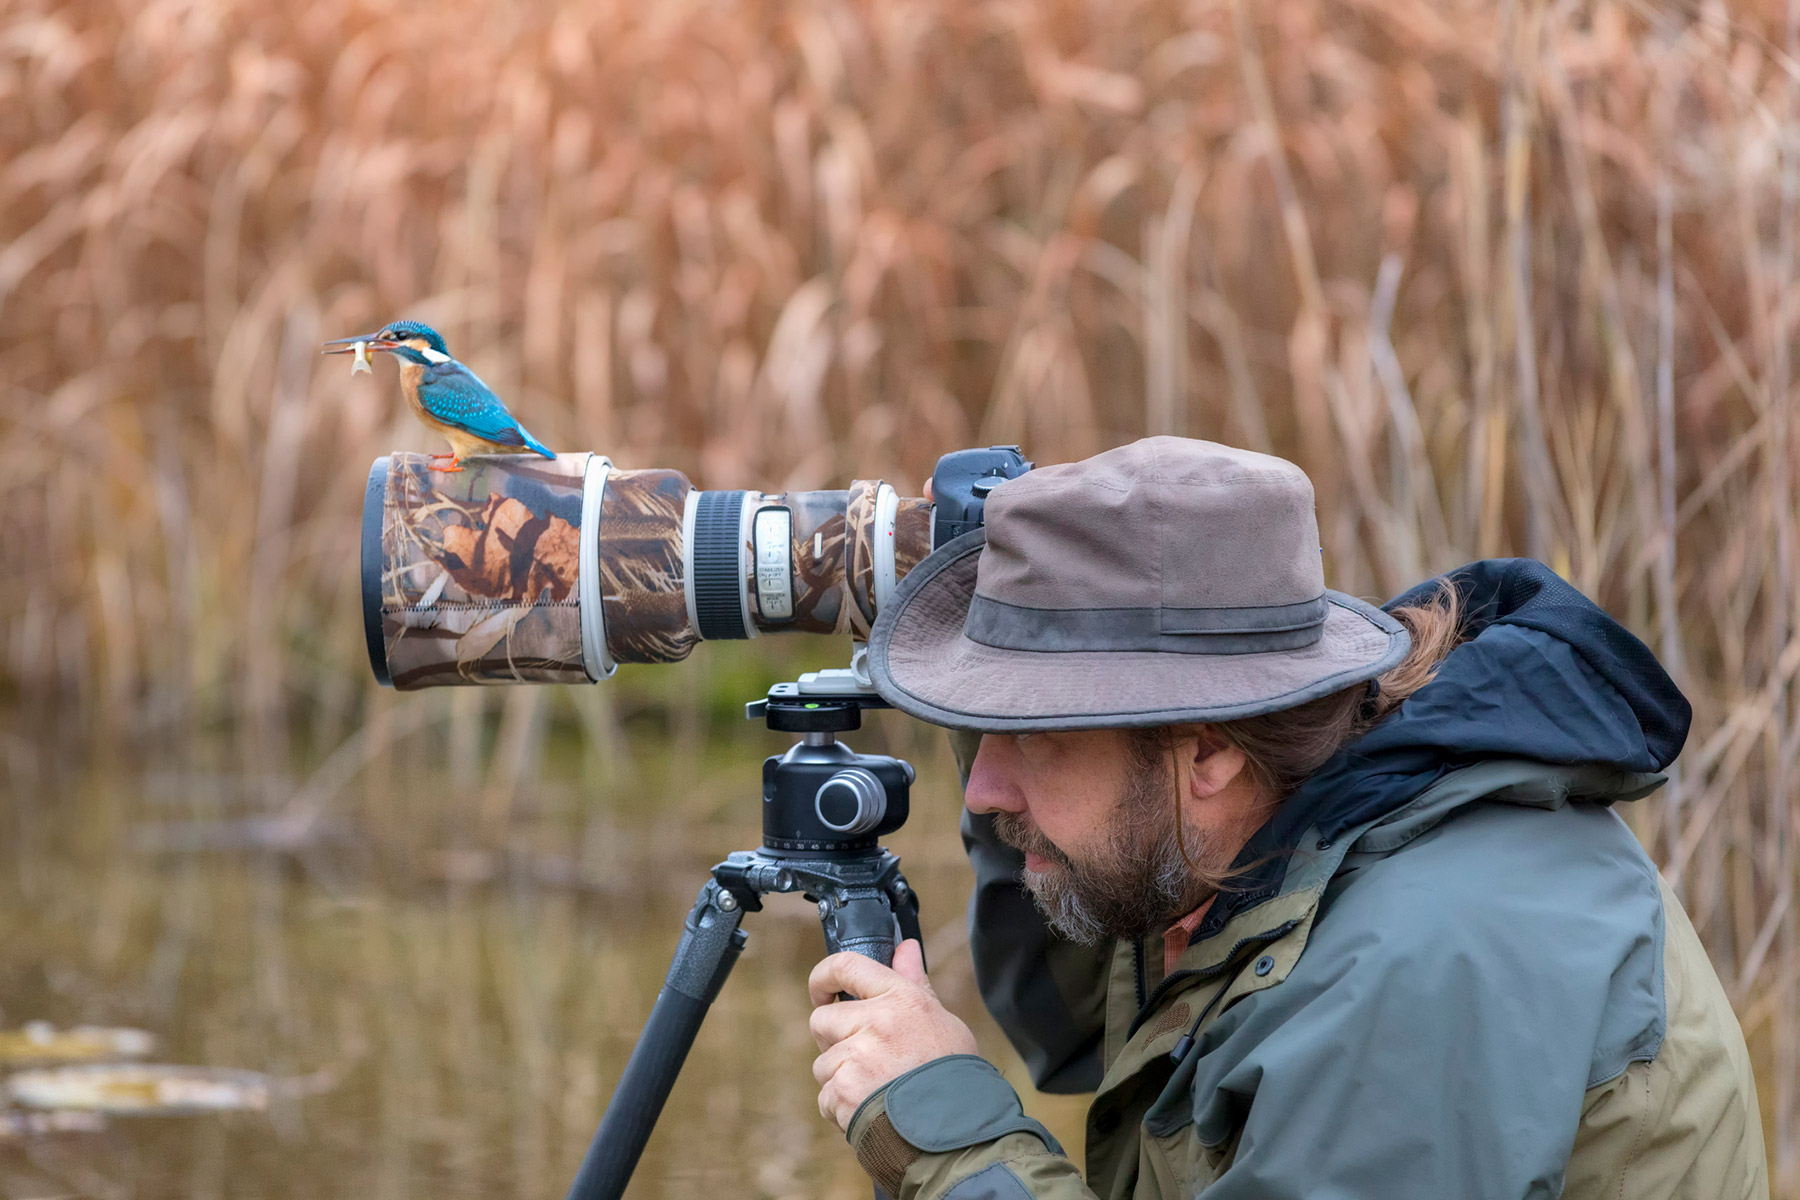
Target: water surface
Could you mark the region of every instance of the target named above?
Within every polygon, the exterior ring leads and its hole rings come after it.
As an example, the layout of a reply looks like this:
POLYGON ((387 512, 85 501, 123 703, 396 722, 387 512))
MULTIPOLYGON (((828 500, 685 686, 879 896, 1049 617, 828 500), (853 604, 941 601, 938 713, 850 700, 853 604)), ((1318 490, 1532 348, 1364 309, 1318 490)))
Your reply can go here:
MULTIPOLYGON (((787 740, 695 705, 664 719, 542 692, 505 698, 381 696, 371 719, 343 727, 114 739, 69 734, 14 712, 0 730, 0 829, 12 854, 0 876, 0 1021, 138 1026, 158 1036, 158 1060, 263 1071, 283 1082, 268 1113, 114 1120, 103 1133, 49 1135, 0 1146, 0 1193, 8 1197, 557 1197, 566 1188, 657 990, 683 919, 712 862, 758 841, 760 760, 787 740)), ((823 948, 812 906, 785 896, 745 920, 751 942, 703 1029, 633 1184, 632 1197, 865 1197, 869 1190, 839 1132, 817 1114, 804 979, 823 948)), ((922 769, 911 823, 889 840, 922 896, 935 984, 1017 1082, 1024 1074, 975 999, 961 924, 970 878, 956 838, 954 773, 938 737, 892 713, 851 739, 858 748, 908 754, 922 769)), ((1071 1145, 1080 1145, 1080 1101, 1029 1101, 1071 1145)))

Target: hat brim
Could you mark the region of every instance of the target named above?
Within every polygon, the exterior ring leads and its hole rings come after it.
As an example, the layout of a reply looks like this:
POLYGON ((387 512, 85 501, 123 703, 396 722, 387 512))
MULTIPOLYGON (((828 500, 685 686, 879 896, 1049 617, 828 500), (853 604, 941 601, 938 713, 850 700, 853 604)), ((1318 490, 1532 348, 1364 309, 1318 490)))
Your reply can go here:
POLYGON ((1235 720, 1291 708, 1373 678, 1401 662, 1411 644, 1404 626, 1376 606, 1328 589, 1328 610, 1320 639, 1301 649, 1232 654, 1084 651, 1033 651, 997 648, 970 640, 963 632, 985 536, 979 529, 941 546, 907 574, 879 615, 869 638, 869 669, 878 692, 894 707, 940 727, 988 732, 1033 732, 1071 729, 1137 727, 1235 720))

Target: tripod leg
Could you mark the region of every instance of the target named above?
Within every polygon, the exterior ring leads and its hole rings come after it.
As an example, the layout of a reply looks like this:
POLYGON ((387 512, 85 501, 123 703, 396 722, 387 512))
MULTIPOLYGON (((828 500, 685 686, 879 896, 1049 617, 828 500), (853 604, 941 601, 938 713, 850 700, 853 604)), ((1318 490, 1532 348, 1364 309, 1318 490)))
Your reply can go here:
POLYGON ((709 879, 688 918, 660 993, 609 1103, 601 1123, 567 1195, 567 1200, 617 1200, 622 1196, 709 1007, 719 993, 748 936, 739 927, 743 913, 735 897, 709 879))

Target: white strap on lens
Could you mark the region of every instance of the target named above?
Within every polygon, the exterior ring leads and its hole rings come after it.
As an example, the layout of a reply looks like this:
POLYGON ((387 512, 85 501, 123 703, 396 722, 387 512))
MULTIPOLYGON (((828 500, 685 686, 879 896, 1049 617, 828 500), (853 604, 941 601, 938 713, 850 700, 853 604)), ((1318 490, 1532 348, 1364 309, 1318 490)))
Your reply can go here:
POLYGON ((697 639, 703 640, 695 601, 694 584, 695 565, 694 558, 696 514, 699 495, 699 490, 690 488, 684 498, 682 526, 682 555, 684 599, 688 624, 697 639))
POLYGON ((597 682, 611 677, 618 667, 607 649, 599 558, 599 531, 605 486, 612 467, 610 459, 600 454, 590 454, 585 468, 579 543, 579 584, 578 591, 584 669, 590 680, 597 682))
POLYGON ((899 496, 892 486, 882 481, 877 490, 873 528, 871 532, 873 567, 873 598, 877 615, 884 608, 896 587, 896 527, 899 496))

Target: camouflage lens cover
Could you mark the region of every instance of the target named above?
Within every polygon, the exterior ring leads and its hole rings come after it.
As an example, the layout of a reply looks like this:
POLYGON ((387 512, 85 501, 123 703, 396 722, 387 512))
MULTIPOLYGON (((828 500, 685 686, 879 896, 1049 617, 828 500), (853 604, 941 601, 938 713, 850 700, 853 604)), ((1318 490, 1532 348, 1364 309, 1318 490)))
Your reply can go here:
MULTIPOLYGON (((582 452, 547 460, 534 455, 470 456, 459 471, 434 471, 424 454, 395 454, 376 463, 365 513, 364 591, 371 657, 376 673, 399 689, 498 683, 587 683, 610 675, 614 663, 679 662, 699 643, 687 605, 683 513, 693 485, 681 472, 667 469, 621 470, 582 452), (589 645, 584 654, 583 544, 593 577, 586 582, 589 645)), ((792 612, 777 621, 757 610, 753 546, 740 547, 736 568, 743 572, 751 634, 777 632, 836 633, 865 639, 886 590, 930 551, 930 507, 922 499, 898 497, 880 481, 854 481, 848 490, 745 495, 748 508, 778 504, 790 512, 792 612)))
POLYGON ((380 624, 388 672, 396 689, 409 690, 433 686, 523 682, 586 683, 578 590, 583 490, 589 455, 581 452, 548 460, 535 456, 474 456, 463 460, 461 472, 433 471, 423 454, 393 454, 388 461, 381 531, 380 624))
POLYGON ((700 641, 688 618, 683 559, 683 510, 691 485, 685 474, 671 469, 614 470, 608 475, 600 519, 598 560, 600 568, 607 644, 611 656, 619 663, 680 662, 700 641))

